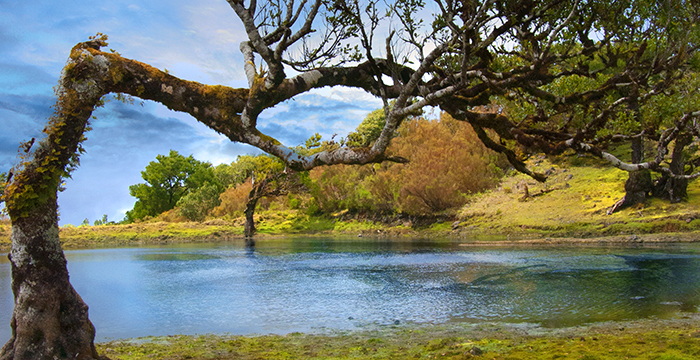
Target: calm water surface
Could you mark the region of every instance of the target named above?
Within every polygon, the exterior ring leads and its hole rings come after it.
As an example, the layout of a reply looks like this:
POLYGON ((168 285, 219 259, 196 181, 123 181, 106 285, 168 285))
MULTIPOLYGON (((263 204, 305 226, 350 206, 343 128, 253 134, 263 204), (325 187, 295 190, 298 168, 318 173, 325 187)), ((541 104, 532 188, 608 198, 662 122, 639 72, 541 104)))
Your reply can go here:
MULTIPOLYGON (((169 334, 226 333, 236 334, 306 332, 340 329, 347 330, 394 324, 499 321, 534 323, 554 327, 601 321, 673 316, 683 311, 696 312, 700 303, 700 246, 681 246, 654 248, 539 248, 515 249, 462 247, 457 244, 414 241, 392 242, 364 240, 304 239, 258 241, 255 247, 247 247, 242 243, 66 251, 72 283, 90 307, 90 317, 97 329, 97 340, 169 334)), ((0 344, 10 338, 9 324, 13 302, 10 287, 10 266, 4 254, 0 261, 0 344)))

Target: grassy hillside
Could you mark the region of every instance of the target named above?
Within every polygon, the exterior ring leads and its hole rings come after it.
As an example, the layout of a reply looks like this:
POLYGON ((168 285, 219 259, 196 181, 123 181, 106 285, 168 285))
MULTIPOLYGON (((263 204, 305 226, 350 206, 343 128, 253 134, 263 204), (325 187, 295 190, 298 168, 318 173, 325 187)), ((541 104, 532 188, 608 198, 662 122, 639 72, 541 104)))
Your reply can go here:
POLYGON ((627 172, 613 168, 597 159, 584 157, 568 156, 551 161, 541 157, 531 160, 530 164, 535 171, 552 173, 544 185, 520 173, 506 178, 497 189, 473 197, 470 203, 460 211, 459 217, 465 232, 483 232, 509 234, 520 236, 572 236, 581 237, 692 231, 700 229, 700 182, 691 182, 688 189, 688 201, 676 204, 654 198, 644 204, 629 208, 607 216, 607 210, 624 195, 624 183, 627 178, 627 172), (529 195, 525 197, 525 187, 529 195))

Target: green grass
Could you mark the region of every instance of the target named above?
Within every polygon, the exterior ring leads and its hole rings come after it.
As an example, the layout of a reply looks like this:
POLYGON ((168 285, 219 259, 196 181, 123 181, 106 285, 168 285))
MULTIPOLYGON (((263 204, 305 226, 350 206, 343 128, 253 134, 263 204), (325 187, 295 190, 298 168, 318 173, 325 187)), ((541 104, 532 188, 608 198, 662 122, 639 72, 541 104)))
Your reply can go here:
POLYGON ((392 327, 384 330, 323 335, 293 333, 285 336, 272 335, 258 336, 219 336, 211 335, 154 337, 98 344, 98 351, 114 359, 135 360, 148 359, 501 359, 696 359, 700 357, 700 334, 694 322, 661 324, 649 320, 630 324, 609 324, 604 327, 548 330, 543 333, 539 330, 530 331, 507 325, 465 325, 416 327, 412 328, 392 327))
POLYGON ((671 204, 665 200, 651 199, 644 204, 622 210, 611 215, 606 214, 607 209, 624 195, 624 183, 627 178, 627 172, 613 168, 597 159, 573 156, 561 156, 551 161, 538 157, 528 163, 537 172, 552 172, 546 183, 539 183, 524 175, 518 174, 505 178, 500 187, 486 193, 475 195, 459 214, 465 232, 512 234, 523 236, 564 236, 585 237, 694 231, 700 229, 700 224, 696 218, 700 218, 700 182, 691 182, 688 188, 688 201, 678 204, 671 204), (525 185, 530 196, 524 197, 525 185))

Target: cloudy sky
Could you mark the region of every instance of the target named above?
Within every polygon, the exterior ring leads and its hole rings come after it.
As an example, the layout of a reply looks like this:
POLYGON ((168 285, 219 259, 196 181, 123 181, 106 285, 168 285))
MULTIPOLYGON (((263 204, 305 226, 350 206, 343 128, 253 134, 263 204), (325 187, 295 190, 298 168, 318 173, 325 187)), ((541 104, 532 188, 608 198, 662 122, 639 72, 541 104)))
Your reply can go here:
MULTIPOLYGON (((0 172, 6 172, 15 162, 19 142, 39 136, 55 100, 52 91, 71 48, 99 31, 109 36, 110 47, 126 57, 145 62, 185 79, 211 84, 245 87, 239 43, 244 39, 242 25, 225 0, 109 0, 78 0, 66 1, 44 0, 0 0, 0 172)), ((59 194, 61 224, 80 224, 86 217, 91 222, 105 214, 112 220, 123 220, 125 211, 131 209, 135 199, 129 196, 128 186, 142 181, 140 173, 157 154, 167 154, 170 149, 215 164, 234 161, 237 155, 258 152, 248 145, 233 143, 198 123, 188 115, 172 112, 157 103, 136 101, 133 106, 113 101, 96 112, 80 167, 66 184, 67 190, 59 194)), ((258 127, 291 146, 301 144, 317 131, 327 139, 334 133, 343 135, 354 129, 368 112, 381 106, 379 99, 351 89, 335 88, 305 94, 262 114, 258 127)))

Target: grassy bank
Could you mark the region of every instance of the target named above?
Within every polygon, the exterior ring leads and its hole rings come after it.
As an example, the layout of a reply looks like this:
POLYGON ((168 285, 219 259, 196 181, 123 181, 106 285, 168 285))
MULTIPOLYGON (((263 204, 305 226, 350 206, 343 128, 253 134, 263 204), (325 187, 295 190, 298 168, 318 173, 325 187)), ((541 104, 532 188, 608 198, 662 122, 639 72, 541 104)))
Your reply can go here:
MULTIPOLYGON (((485 238, 492 240, 557 238, 569 242, 573 239, 605 238, 612 242, 639 241, 696 241, 695 232, 700 231, 700 181, 691 182, 688 188, 688 201, 676 204, 657 199, 650 200, 643 204, 607 216, 606 210, 624 195, 624 183, 628 174, 594 158, 571 155, 551 159, 536 156, 527 163, 535 171, 549 174, 547 183, 538 183, 525 175, 514 173, 505 177, 499 187, 490 191, 472 196, 463 208, 444 213, 421 216, 384 216, 380 220, 344 213, 325 215, 308 215, 304 209, 262 210, 255 213, 259 236, 313 234, 394 237, 448 237, 464 243, 485 238), (642 236, 646 234, 673 234, 661 236, 642 236)), ((212 219, 203 222, 164 222, 157 218, 150 221, 124 225, 66 226, 59 231, 65 248, 116 246, 181 242, 208 242, 242 238, 244 218, 212 219)), ((10 226, 8 220, 0 221, 0 251, 8 251, 10 242, 10 226)))
POLYGON ((599 237, 619 235, 689 232, 700 231, 700 182, 691 182, 688 188, 688 201, 675 204, 659 199, 652 199, 643 204, 622 210, 607 216, 607 210, 624 195, 624 183, 627 178, 627 172, 613 168, 598 159, 587 157, 566 156, 550 161, 542 157, 531 160, 530 165, 535 171, 550 174, 547 183, 538 183, 526 176, 519 174, 505 178, 499 188, 473 197, 470 203, 462 209, 459 215, 464 233, 497 233, 519 237, 599 237))
POLYGON ((294 333, 284 336, 269 335, 263 336, 179 336, 155 337, 98 344, 98 351, 114 359, 340 359, 589 359, 654 359, 679 360, 700 358, 700 334, 697 316, 684 319, 609 323, 562 329, 545 329, 524 325, 519 326, 500 324, 436 326, 406 328, 399 326, 376 331, 358 332, 330 335, 315 335, 294 333))

